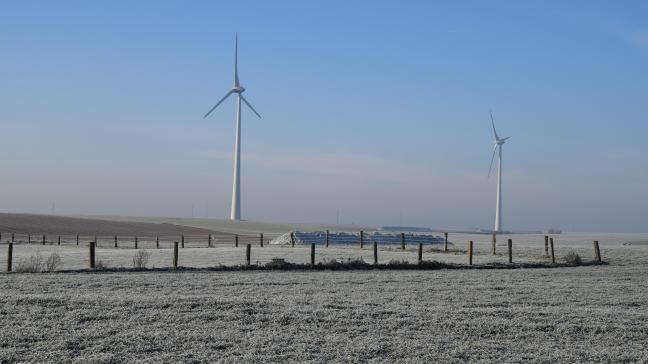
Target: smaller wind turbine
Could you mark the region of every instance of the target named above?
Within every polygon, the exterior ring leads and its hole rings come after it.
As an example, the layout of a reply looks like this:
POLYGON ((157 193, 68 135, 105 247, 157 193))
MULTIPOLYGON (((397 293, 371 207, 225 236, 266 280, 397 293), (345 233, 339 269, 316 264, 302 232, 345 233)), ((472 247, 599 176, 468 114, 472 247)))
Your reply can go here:
POLYGON ((234 77, 234 86, 207 112, 203 118, 207 118, 223 101, 233 94, 237 94, 237 106, 236 129, 236 134, 234 158, 234 166, 233 181, 232 198, 230 220, 241 220, 240 203, 240 161, 241 139, 241 100, 260 118, 262 117, 243 96, 242 94, 246 89, 239 83, 237 62, 238 56, 238 33, 236 33, 235 50, 234 77))
POLYGON ((498 165, 497 178, 497 197, 496 206, 495 223, 494 230, 496 233, 502 231, 502 181, 502 145, 511 137, 500 138, 497 133, 494 122, 492 111, 490 113, 491 120, 494 136, 494 142, 493 153, 488 174, 490 178, 490 176, 492 169, 496 153, 499 151, 498 165))

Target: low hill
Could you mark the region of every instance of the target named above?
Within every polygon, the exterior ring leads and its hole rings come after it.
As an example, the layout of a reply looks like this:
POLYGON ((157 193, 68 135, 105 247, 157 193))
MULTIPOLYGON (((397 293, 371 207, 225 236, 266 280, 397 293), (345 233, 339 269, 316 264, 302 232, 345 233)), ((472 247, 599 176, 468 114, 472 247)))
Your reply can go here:
POLYGON ((224 234, 216 230, 159 222, 118 221, 96 218, 85 218, 51 215, 6 213, 0 213, 0 233, 30 233, 34 235, 44 234, 49 235, 115 235, 144 236, 167 235, 207 235, 211 233, 224 234))

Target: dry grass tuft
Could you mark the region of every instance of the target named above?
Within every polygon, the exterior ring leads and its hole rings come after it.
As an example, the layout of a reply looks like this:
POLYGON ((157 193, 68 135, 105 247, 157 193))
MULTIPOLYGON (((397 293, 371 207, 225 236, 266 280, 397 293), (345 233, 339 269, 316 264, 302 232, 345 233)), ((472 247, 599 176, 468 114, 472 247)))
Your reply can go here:
POLYGON ((22 273, 30 273, 51 272, 56 270, 63 266, 62 258, 56 253, 52 253, 45 261, 38 250, 36 253, 26 258, 21 259, 16 266, 15 272, 22 273))
POLYGON ((579 266, 578 265, 583 265, 583 263, 581 258, 576 252, 572 251, 563 257, 563 259, 566 264, 579 266))
POLYGON ((15 271, 21 273, 37 273, 42 271, 42 267, 43 263, 42 255, 38 251, 32 255, 27 258, 20 259, 16 266, 15 271))
POLYGON ((45 271, 50 272, 57 270, 61 267, 63 266, 63 262, 60 256, 56 253, 52 253, 45 262, 45 271))
POLYGON ((105 262, 101 260, 97 260, 95 264, 95 270, 105 270, 109 268, 108 264, 105 262))
POLYGON ((132 257, 133 267, 136 269, 145 269, 147 266, 150 259, 151 253, 146 250, 140 250, 132 257))

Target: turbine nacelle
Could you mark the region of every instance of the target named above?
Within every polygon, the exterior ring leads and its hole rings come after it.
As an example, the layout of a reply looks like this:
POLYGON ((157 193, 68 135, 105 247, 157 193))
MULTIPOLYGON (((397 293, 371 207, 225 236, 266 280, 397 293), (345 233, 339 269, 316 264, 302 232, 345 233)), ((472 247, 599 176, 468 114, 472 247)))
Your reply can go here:
POLYGON ((232 94, 238 94, 238 96, 260 119, 261 117, 260 115, 252 106, 241 94, 247 89, 240 85, 238 74, 238 34, 236 34, 235 51, 234 74, 234 86, 205 114, 203 118, 205 118, 211 114, 216 108, 232 94))
POLYGON ((498 148, 500 148, 500 154, 502 145, 511 137, 508 137, 500 138, 497 133, 494 122, 493 114, 491 110, 490 114, 491 122, 493 133, 494 139, 493 152, 490 165, 488 176, 490 176, 493 166, 493 161, 494 163, 496 153, 498 148))
POLYGON ((510 137, 506 137, 501 139, 496 139, 495 142, 495 144, 499 145, 503 145, 507 139, 511 138, 510 137))

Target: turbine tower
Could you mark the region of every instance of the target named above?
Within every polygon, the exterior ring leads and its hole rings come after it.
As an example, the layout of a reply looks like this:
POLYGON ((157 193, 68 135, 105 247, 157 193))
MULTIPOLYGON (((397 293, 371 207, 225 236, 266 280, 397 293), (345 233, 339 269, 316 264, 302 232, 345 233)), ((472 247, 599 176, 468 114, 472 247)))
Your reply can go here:
POLYGON ((219 101, 207 112, 203 118, 208 116, 222 103, 232 94, 237 94, 237 106, 236 129, 236 134, 234 156, 234 160, 233 183, 230 220, 241 220, 240 197, 240 161, 241 139, 241 100, 260 118, 262 117, 243 96, 242 94, 246 89, 240 85, 238 74, 237 56, 238 50, 238 33, 236 33, 235 50, 234 77, 234 86, 227 92, 223 98, 219 101))
POLYGON ((496 211, 495 215, 495 219, 494 232, 498 233, 502 231, 502 166, 502 147, 506 140, 511 137, 499 138, 499 137, 496 131, 492 111, 490 113, 491 120, 494 136, 494 142, 493 153, 490 165, 489 172, 489 177, 492 170, 494 158, 497 151, 498 153, 497 189, 496 211))

